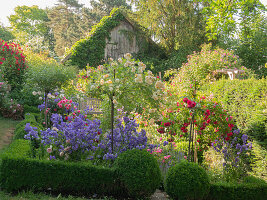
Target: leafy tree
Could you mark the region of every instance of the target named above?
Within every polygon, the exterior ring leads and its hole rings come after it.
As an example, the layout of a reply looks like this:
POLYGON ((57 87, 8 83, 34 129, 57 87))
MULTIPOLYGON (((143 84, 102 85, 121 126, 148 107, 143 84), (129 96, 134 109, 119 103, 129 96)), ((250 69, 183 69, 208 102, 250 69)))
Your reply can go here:
POLYGON ((228 36, 234 36, 234 34, 238 32, 238 26, 241 30, 241 38, 248 38, 251 32, 254 28, 253 23, 254 25, 254 20, 257 15, 265 9, 263 4, 258 0, 205 0, 206 5, 203 11, 205 15, 206 19, 206 24, 207 36, 209 40, 213 39, 217 39, 219 34, 223 35, 224 34, 228 36))
POLYGON ((82 5, 77 2, 79 1, 75 0, 58 0, 58 4, 50 10, 49 9, 48 16, 49 20, 50 18, 49 24, 48 22, 50 28, 52 28, 56 41, 55 46, 55 50, 58 56, 62 56, 65 52, 65 48, 69 48, 78 40, 83 36, 84 30, 85 29, 90 29, 90 27, 83 27, 80 25, 84 23, 83 19, 89 15, 88 10, 84 9, 82 9, 82 5))
POLYGON ((37 6, 18 6, 14 9, 15 13, 15 14, 9 16, 8 18, 11 25, 13 34, 17 37, 17 39, 21 41, 21 43, 26 44, 33 47, 34 49, 41 50, 44 45, 46 49, 54 50, 53 49, 53 36, 51 32, 49 27, 47 26, 47 22, 49 21, 46 10, 42 9, 37 6), (32 44, 36 44, 35 46, 32 44), (37 39, 37 42, 33 42, 36 41, 37 39))
MULTIPOLYGON (((30 69, 26 75, 27 79, 26 84, 30 85, 39 89, 45 94, 45 110, 46 112, 47 104, 47 97, 49 92, 53 93, 55 89, 59 88, 65 84, 76 75, 76 68, 70 66, 68 67, 60 65, 53 59, 52 58, 48 58, 45 54, 36 54, 32 52, 28 52, 28 56, 27 58, 29 66, 29 70, 30 69)), ((45 120, 47 126, 47 114, 45 111, 45 120)))
POLYGON ((136 8, 136 18, 139 23, 149 29, 153 33, 155 37, 163 46, 167 48, 169 52, 176 50, 184 46, 193 46, 201 44, 203 42, 205 34, 204 29, 204 23, 203 16, 201 13, 202 9, 202 5, 198 2, 189 1, 171 0, 148 0, 150 1, 142 0, 132 0, 132 3, 134 3, 136 8))
POLYGON ((1 23, 0 21, 0 39, 7 41, 11 40, 15 38, 13 34, 5 27, 1 24, 1 23))
POLYGON ((90 3, 92 7, 91 13, 95 14, 95 18, 97 21, 98 23, 104 16, 108 16, 112 10, 113 8, 117 8, 122 6, 129 9, 132 8, 127 4, 126 0, 111 0, 113 1, 107 0, 101 0, 95 1, 97 0, 91 0, 90 3))

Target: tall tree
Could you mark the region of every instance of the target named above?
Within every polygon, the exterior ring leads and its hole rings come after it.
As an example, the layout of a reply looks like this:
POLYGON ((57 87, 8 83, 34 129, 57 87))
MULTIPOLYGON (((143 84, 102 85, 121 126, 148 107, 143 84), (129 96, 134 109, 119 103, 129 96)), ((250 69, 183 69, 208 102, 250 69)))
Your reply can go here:
POLYGON ((21 43, 24 44, 28 42, 29 45, 34 43, 34 41, 37 41, 37 45, 39 45, 39 47, 33 47, 40 51, 41 46, 49 48, 51 51, 53 48, 53 35, 51 35, 51 31, 47 25, 48 20, 49 21, 46 10, 42 9, 37 6, 18 6, 14 8, 15 14, 9 16, 8 18, 11 25, 12 31, 12 32, 21 43))
POLYGON ((126 0, 91 0, 90 3, 92 7, 92 13, 95 14, 95 19, 99 22, 102 17, 107 16, 109 15, 113 8, 124 7, 130 9, 131 9, 131 6, 127 4, 126 0))
POLYGON ((224 35, 227 37, 235 36, 240 29, 242 34, 238 36, 245 38, 248 38, 255 28, 254 21, 259 14, 265 10, 264 5, 258 0, 205 0, 206 5, 203 11, 205 15, 206 19, 206 25, 207 35, 208 39, 217 39, 217 35, 224 35))
POLYGON ((80 20, 78 14, 80 13, 82 6, 83 5, 79 4, 77 0, 58 0, 58 2, 55 7, 54 7, 48 12, 48 16, 50 20, 48 23, 50 28, 53 30, 54 36, 56 41, 55 44, 55 50, 58 56, 62 56, 64 54, 66 46, 68 48, 69 48, 78 40, 79 40, 82 34, 78 26, 75 22, 80 20))
POLYGON ((132 0, 132 2, 136 8, 136 18, 143 26, 147 27, 159 42, 170 52, 184 46, 192 46, 196 45, 200 42, 203 42, 204 36, 204 21, 201 12, 202 5, 196 1, 196 2, 189 0, 132 0))

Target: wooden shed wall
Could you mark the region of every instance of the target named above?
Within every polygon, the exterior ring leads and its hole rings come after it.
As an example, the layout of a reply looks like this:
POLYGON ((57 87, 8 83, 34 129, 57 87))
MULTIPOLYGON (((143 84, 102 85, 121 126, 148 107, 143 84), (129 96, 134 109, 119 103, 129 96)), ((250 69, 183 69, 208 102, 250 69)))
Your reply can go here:
POLYGON ((117 59, 121 57, 126 53, 138 53, 139 50, 136 39, 136 36, 132 35, 133 37, 129 39, 129 33, 128 36, 126 32, 133 32, 134 28, 130 23, 126 21, 122 21, 119 26, 115 27, 110 33, 111 40, 106 39, 105 58, 106 59, 110 58, 117 59))

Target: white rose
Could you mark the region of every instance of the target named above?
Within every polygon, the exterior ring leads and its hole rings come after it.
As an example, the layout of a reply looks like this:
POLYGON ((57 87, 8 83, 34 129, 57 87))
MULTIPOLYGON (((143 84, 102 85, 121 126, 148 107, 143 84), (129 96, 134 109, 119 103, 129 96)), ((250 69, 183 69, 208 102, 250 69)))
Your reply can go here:
POLYGON ((157 89, 161 89, 164 90, 165 88, 165 87, 163 82, 159 80, 159 82, 158 80, 155 84, 155 86, 157 89))
POLYGON ((118 64, 116 62, 112 62, 111 65, 113 67, 114 67, 118 64))
POLYGON ((150 85, 153 83, 153 80, 151 76, 146 76, 145 78, 145 82, 150 85))
POLYGON ((34 96, 37 95, 37 94, 34 90, 32 93, 34 96))
POLYGON ((139 73, 143 73, 143 68, 141 67, 139 67, 138 70, 139 73))
POLYGON ((143 74, 136 74, 135 82, 138 83, 142 83, 143 82, 142 75, 143 74))
POLYGON ((118 61, 120 63, 122 63, 122 58, 119 58, 118 61))
POLYGON ((113 99, 113 103, 116 104, 117 104, 119 103, 115 100, 117 99, 113 99))
POLYGON ((138 65, 138 66, 142 68, 143 72, 145 70, 146 66, 143 62, 139 62, 138 65))
POLYGON ((44 98, 40 97, 39 96, 39 100, 42 100, 44 98))
POLYGON ((124 67, 128 67, 132 65, 132 62, 128 61, 126 61, 124 65, 124 67))
POLYGON ((100 81, 100 85, 103 85, 104 84, 104 80, 102 78, 100 81))
POLYGON ((130 60, 132 56, 130 53, 126 53, 125 55, 124 53, 124 57, 128 60, 130 60))
POLYGON ((158 100, 159 98, 157 94, 157 92, 154 92, 152 96, 152 97, 154 100, 158 100))
POLYGON ((147 71, 148 75, 153 76, 153 73, 149 70, 147 71))

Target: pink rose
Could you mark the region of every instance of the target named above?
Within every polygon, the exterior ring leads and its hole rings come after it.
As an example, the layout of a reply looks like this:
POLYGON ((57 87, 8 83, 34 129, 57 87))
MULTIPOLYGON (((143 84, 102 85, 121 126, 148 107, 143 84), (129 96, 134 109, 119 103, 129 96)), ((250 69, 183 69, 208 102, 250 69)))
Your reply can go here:
POLYGON ((52 148, 47 148, 47 152, 50 153, 52 152, 52 148))

